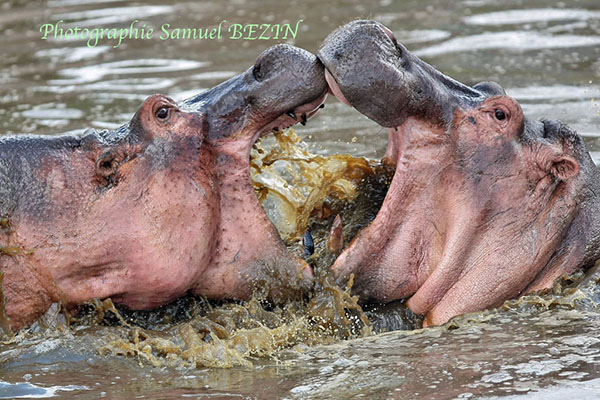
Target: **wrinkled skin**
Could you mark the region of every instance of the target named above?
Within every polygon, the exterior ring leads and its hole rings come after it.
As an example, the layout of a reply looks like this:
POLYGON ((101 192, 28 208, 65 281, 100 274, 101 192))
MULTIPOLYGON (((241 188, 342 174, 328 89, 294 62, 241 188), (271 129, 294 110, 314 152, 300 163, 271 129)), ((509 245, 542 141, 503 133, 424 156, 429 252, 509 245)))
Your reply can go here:
POLYGON ((388 301, 404 298, 413 312, 425 314, 425 325, 442 324, 457 315, 500 305, 506 299, 550 287, 555 279, 590 265, 599 257, 600 211, 598 201, 600 177, 579 135, 557 121, 534 121, 524 117, 521 107, 495 83, 485 82, 469 87, 445 76, 407 51, 386 27, 374 21, 354 21, 338 29, 327 38, 318 55, 326 67, 326 77, 334 94, 342 101, 389 129, 389 139, 384 161, 397 167, 391 185, 377 217, 357 235, 335 262, 332 268, 340 284, 355 274, 355 291, 365 301, 388 301))
POLYGON ((285 114, 290 111, 310 117, 324 100, 327 92, 322 66, 312 54, 288 45, 279 45, 266 50, 250 69, 222 84, 179 104, 162 95, 151 96, 145 101, 129 123, 115 131, 87 131, 80 136, 17 136, 0 138, 0 217, 5 218, 0 231, 0 245, 13 251, 0 252, 6 310, 12 329, 19 329, 42 315, 52 302, 64 302, 71 309, 87 299, 108 297, 133 309, 150 309, 164 304, 189 291, 206 297, 245 299, 258 286, 276 299, 291 288, 301 292, 311 285, 312 272, 304 262, 290 255, 259 204, 252 187, 249 172, 249 153, 256 139, 276 127, 283 128, 298 122, 285 114))

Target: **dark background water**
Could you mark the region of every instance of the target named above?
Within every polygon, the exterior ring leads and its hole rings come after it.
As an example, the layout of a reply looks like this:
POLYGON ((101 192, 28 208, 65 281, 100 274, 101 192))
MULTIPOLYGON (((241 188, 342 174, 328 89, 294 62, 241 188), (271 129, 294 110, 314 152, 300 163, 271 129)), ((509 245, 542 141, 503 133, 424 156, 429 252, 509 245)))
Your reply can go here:
MULTIPOLYGON (((595 160, 600 159, 600 3, 596 0, 567 0, 559 2, 537 0, 379 1, 222 1, 143 2, 50 0, 46 1, 4 1, 0 8, 0 134, 32 133, 47 134, 78 132, 87 127, 114 128, 128 121, 146 96, 161 92, 181 100, 247 69, 263 49, 282 41, 216 40, 157 40, 129 40, 114 49, 115 40, 101 40, 93 49, 83 41, 41 40, 40 25, 64 20, 65 27, 126 27, 135 19, 157 29, 167 22, 173 27, 213 27, 223 20, 234 23, 301 23, 296 39, 285 41, 315 52, 326 35, 338 26, 355 18, 373 18, 387 25, 409 49, 450 76, 469 84, 484 80, 495 80, 520 101, 527 115, 562 119, 584 136, 595 160)), ((597 398, 600 394, 600 321, 594 299, 586 306, 518 306, 462 319, 457 329, 436 328, 409 333, 397 332, 330 345, 289 351, 278 362, 266 360, 250 368, 181 370, 141 367, 135 359, 100 357, 85 346, 87 339, 59 336, 33 339, 18 345, 0 345, 0 398, 28 395, 82 398, 132 398, 140 395, 149 398, 201 397, 222 398, 339 398, 348 397, 385 398, 463 398, 528 394, 532 398, 597 398)), ((331 98, 325 110, 298 131, 316 154, 345 153, 378 158, 385 148, 387 133, 369 120, 331 98)), ((581 296, 592 296, 589 287, 581 296)))

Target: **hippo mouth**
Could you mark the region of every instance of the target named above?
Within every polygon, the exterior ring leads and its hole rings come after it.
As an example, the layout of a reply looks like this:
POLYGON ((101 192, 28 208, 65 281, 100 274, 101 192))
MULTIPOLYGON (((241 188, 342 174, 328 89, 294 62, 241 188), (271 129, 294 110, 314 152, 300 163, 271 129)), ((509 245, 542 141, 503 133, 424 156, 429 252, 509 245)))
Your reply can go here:
POLYGON ((329 92, 326 89, 321 95, 314 100, 299 106, 281 115, 273 121, 265 125, 258 130, 258 137, 261 137, 273 131, 277 131, 286 129, 298 123, 303 125, 322 108, 329 92))
POLYGON ((346 105, 352 107, 351 103, 347 100, 337 82, 329 70, 326 67, 325 72, 325 77, 329 87, 329 91, 339 100, 346 105))

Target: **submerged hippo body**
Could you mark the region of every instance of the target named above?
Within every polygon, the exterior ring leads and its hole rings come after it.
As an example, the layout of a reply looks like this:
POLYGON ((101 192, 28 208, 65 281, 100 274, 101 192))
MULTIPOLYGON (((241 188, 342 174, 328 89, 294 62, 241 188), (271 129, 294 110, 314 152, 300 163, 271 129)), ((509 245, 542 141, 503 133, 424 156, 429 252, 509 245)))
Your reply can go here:
POLYGON ((279 45, 266 50, 248 71, 178 105, 166 96, 154 95, 146 100, 128 124, 114 131, 88 131, 79 136, 17 136, 0 138, 0 258, 7 315, 14 330, 34 321, 53 302, 63 302, 72 307, 92 297, 112 299, 133 309, 149 309, 164 304, 188 291, 214 298, 247 298, 255 287, 272 283, 272 295, 281 286, 302 289, 310 285, 311 271, 305 263, 288 254, 275 229, 262 210, 252 189, 249 172, 249 152, 260 134, 298 122, 288 114, 309 118, 325 99, 327 89, 322 66, 312 54, 288 45, 279 45))
POLYGON ((504 300, 551 286, 556 278, 590 265, 600 256, 600 207, 598 201, 600 177, 580 137, 566 126, 556 121, 534 121, 524 117, 520 105, 495 83, 486 82, 470 87, 445 76, 407 51, 384 26, 374 21, 355 21, 332 32, 317 55, 326 66, 326 77, 334 94, 342 101, 389 129, 389 140, 384 161, 396 166, 394 178, 377 217, 355 237, 350 245, 334 263, 333 270, 341 283, 355 273, 355 290, 364 300, 387 301, 408 297, 407 305, 415 312, 425 314, 427 325, 440 324, 459 314, 500 305, 504 300))

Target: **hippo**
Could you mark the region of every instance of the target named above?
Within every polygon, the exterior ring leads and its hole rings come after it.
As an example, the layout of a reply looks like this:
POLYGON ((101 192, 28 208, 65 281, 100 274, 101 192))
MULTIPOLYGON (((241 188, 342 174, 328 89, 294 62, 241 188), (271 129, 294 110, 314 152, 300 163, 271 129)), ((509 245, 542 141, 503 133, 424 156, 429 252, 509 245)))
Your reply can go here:
POLYGON ((342 283, 354 275, 354 292, 367 302, 387 302, 403 298, 412 312, 425 315, 424 326, 440 325, 457 315, 498 306, 508 299, 551 287, 556 278, 591 266, 600 256, 600 176, 580 136, 566 125, 550 119, 534 120, 525 117, 519 103, 507 95, 501 86, 493 82, 483 82, 470 87, 444 75, 408 51, 385 26, 375 21, 357 20, 339 28, 327 37, 317 55, 324 65, 331 92, 340 100, 388 129, 388 145, 382 162, 396 168, 391 183, 378 215, 357 234, 332 265, 337 282, 342 283))
POLYGON ((247 299, 257 287, 276 299, 293 290, 302 293, 312 285, 312 271, 306 263, 288 253, 276 230, 260 206, 250 181, 249 154, 257 138, 273 130, 282 129, 307 120, 320 108, 328 93, 322 65, 313 54, 289 45, 277 45, 264 51, 247 71, 217 86, 178 104, 167 96, 153 95, 145 100, 130 122, 115 130, 88 130, 79 135, 47 136, 5 136, 0 139, 0 263, 6 312, 12 331, 27 326, 46 311, 53 302, 60 302, 73 312, 80 303, 92 298, 109 298, 132 309, 153 309, 189 292, 211 298, 247 299))

